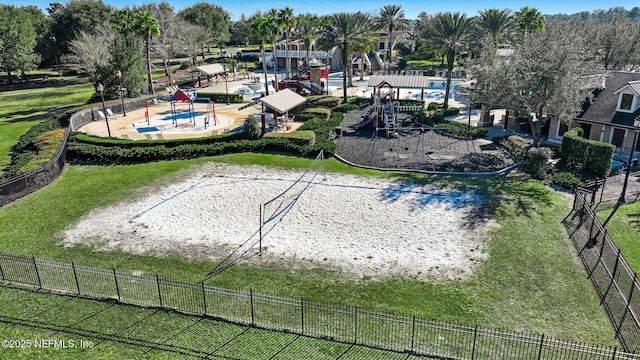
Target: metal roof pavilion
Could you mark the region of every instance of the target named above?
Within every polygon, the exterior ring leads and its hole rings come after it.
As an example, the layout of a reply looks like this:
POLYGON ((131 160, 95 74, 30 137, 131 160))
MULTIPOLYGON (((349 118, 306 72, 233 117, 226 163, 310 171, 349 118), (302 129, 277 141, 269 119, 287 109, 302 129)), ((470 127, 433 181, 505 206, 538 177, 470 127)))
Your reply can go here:
POLYGON ((260 101, 270 108, 276 111, 281 114, 285 113, 289 110, 305 102, 306 98, 288 89, 284 89, 265 97, 261 98, 260 97, 260 101))
POLYGON ((368 86, 375 87, 384 82, 386 82, 390 85, 395 88, 428 88, 430 83, 434 81, 427 76, 417 75, 373 75, 369 77, 368 86))

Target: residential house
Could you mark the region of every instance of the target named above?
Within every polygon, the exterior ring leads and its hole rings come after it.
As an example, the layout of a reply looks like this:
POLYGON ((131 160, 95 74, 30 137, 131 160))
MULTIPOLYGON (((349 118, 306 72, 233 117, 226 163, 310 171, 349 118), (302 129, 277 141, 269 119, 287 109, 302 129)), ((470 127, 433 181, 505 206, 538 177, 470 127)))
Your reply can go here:
MULTIPOLYGON (((386 49, 390 47, 388 35, 383 31, 376 32, 376 39, 374 42, 374 51, 373 56, 366 56, 365 61, 365 71, 369 72, 378 70, 383 67, 383 62, 382 57, 386 56, 386 49)), ((344 67, 341 60, 341 54, 339 48, 334 48, 328 51, 317 50, 316 41, 312 39, 309 54, 309 59, 316 59, 324 64, 329 65, 332 70, 342 70, 344 67)), ((307 57, 307 52, 304 47, 304 43, 303 39, 293 38, 288 41, 292 69, 303 62, 307 57)), ((284 37, 276 42, 276 46, 275 55, 279 69, 284 69, 287 63, 286 57, 287 42, 284 37)), ((355 71, 360 68, 360 53, 355 51, 351 56, 351 64, 355 71)))
MULTIPOLYGON (((581 127, 584 131, 584 138, 610 143, 617 147, 616 154, 627 157, 634 145, 635 136, 634 119, 640 116, 640 73, 624 72, 613 72, 606 75, 595 75, 581 78, 580 86, 587 93, 580 112, 571 123, 571 127, 581 127)), ((561 143, 563 134, 569 129, 567 125, 557 119, 552 118, 550 122, 548 141, 557 143, 561 143)), ((635 151, 640 151, 640 140, 635 145, 635 151)))

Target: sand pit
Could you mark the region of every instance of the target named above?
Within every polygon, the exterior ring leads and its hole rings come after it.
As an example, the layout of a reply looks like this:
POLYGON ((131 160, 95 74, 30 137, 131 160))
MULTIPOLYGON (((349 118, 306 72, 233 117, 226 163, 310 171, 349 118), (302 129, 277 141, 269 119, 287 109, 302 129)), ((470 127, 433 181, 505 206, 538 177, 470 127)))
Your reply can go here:
POLYGON ((65 232, 64 245, 89 244, 99 251, 119 250, 136 254, 158 255, 177 254, 194 259, 208 258, 218 261, 230 255, 256 255, 258 238, 260 204, 272 199, 293 185, 292 189, 265 207, 261 256, 243 257, 238 260, 249 263, 266 263, 300 267, 321 267, 354 275, 378 278, 389 276, 411 277, 423 280, 467 278, 484 258, 483 243, 484 226, 468 227, 470 218, 477 219, 483 200, 475 193, 446 190, 418 184, 329 173, 325 177, 320 173, 307 175, 302 182, 295 183, 302 173, 255 166, 246 167, 212 163, 203 166, 180 181, 148 189, 138 198, 94 211, 65 232))

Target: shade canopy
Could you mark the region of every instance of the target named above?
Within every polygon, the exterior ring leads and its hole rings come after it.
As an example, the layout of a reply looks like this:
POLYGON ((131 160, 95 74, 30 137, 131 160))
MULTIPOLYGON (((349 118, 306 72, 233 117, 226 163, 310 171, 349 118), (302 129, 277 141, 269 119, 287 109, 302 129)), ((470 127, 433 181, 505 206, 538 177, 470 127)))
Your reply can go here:
POLYGON ((261 98, 260 97, 260 101, 268 107, 282 114, 295 107, 305 102, 306 98, 288 89, 283 89, 271 95, 261 98))
POLYGON ((206 65, 198 66, 197 69, 204 73, 208 75, 213 75, 226 72, 223 65, 219 64, 208 64, 210 65, 206 65))
POLYGON ((429 77, 420 75, 372 75, 368 82, 368 86, 372 87, 376 87, 384 82, 388 83, 390 85, 395 88, 429 88, 429 83, 433 81, 432 78, 430 81, 429 77))

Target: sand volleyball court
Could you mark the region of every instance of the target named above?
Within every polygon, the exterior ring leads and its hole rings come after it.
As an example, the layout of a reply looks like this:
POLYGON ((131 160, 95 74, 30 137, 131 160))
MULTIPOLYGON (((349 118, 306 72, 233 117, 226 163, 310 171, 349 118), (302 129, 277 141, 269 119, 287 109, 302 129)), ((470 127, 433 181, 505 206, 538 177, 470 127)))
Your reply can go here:
POLYGON ((331 173, 310 172, 298 182, 304 171, 292 171, 254 166, 243 166, 209 163, 191 172, 179 181, 147 188, 141 196, 104 208, 95 210, 64 233, 64 245, 84 244, 92 246, 98 251, 118 250, 130 253, 161 256, 169 254, 177 254, 194 259, 210 258, 216 263, 226 258, 245 263, 265 263, 301 267, 321 267, 361 277, 399 276, 421 279, 455 279, 468 277, 485 256, 483 250, 485 225, 469 227, 470 219, 476 219, 482 207, 482 199, 474 193, 442 189, 427 185, 331 173), (262 223, 262 253, 258 257, 260 223, 262 223), (260 205, 272 200, 264 209, 261 222, 260 205))

